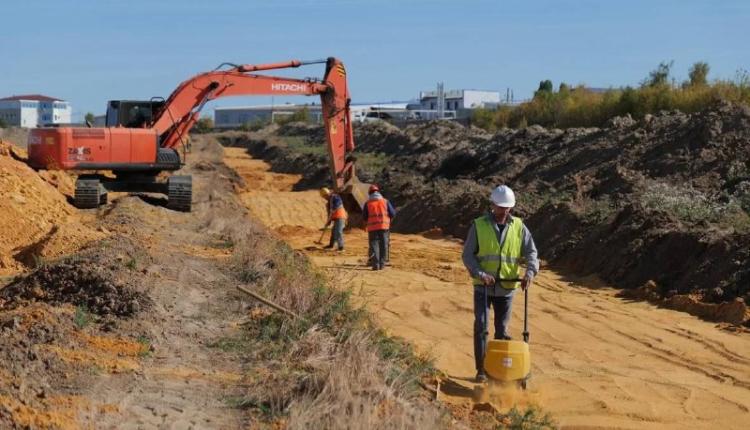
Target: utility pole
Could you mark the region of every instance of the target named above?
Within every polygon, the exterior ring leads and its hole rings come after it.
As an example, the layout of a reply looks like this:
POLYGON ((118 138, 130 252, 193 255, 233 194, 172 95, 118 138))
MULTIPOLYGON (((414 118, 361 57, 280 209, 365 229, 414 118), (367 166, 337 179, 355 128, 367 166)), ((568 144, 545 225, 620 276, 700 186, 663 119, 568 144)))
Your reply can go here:
POLYGON ((444 119, 444 108, 445 102, 444 85, 442 81, 437 84, 437 115, 438 119, 444 119))

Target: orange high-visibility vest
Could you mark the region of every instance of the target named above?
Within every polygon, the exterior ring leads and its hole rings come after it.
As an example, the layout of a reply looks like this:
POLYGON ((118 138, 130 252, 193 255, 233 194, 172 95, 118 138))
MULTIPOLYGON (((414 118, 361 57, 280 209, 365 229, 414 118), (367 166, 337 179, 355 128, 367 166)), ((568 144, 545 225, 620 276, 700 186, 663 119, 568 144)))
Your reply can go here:
POLYGON ((368 214, 367 225, 367 231, 386 230, 390 229, 390 218, 388 214, 388 204, 386 199, 382 198, 375 198, 367 201, 366 205, 368 214))
POLYGON ((343 206, 343 205, 338 208, 332 212, 331 216, 331 220, 343 219, 347 219, 347 213, 343 206))
MULTIPOLYGON (((343 204, 331 212, 330 219, 333 220, 342 219, 346 219, 348 216, 343 204)), ((329 212, 333 201, 333 197, 332 195, 328 202, 329 210, 329 212)))

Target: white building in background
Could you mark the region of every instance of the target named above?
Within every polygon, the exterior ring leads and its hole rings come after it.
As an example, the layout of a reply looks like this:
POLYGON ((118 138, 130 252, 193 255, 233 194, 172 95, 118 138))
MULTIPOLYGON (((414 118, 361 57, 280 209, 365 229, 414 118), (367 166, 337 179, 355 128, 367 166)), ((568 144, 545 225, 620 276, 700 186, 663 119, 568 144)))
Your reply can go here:
POLYGON ((286 117, 290 116, 304 109, 307 110, 310 121, 315 123, 322 122, 322 117, 321 106, 312 104, 308 105, 284 104, 282 105, 266 105, 250 106, 228 107, 216 107, 214 110, 214 127, 218 129, 238 128, 246 124, 261 123, 268 123, 286 117))
POLYGON ((29 128, 51 124, 66 124, 71 123, 71 119, 72 109, 70 103, 60 99, 36 94, 31 95, 25 95, 13 96, 0 99, 0 118, 8 125, 29 128))
MULTIPOLYGON (((483 108, 489 106, 495 106, 500 103, 501 99, 500 91, 492 91, 461 89, 459 90, 448 90, 443 92, 445 103, 444 109, 447 111, 460 111, 470 109, 483 108)), ((431 91, 422 91, 419 96, 421 109, 429 111, 439 110, 438 101, 438 90, 431 91)))

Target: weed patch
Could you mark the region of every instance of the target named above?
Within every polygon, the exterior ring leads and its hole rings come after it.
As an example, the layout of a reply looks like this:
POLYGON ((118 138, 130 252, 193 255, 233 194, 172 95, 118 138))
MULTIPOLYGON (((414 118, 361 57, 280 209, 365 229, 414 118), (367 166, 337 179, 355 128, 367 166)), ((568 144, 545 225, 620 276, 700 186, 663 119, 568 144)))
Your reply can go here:
POLYGON ((151 345, 151 340, 145 336, 141 335, 136 340, 140 345, 140 349, 138 353, 138 357, 146 357, 150 356, 152 350, 151 345))
POLYGON ((305 136, 279 136, 281 146, 284 146, 297 153, 317 155, 325 155, 327 148, 319 143, 309 144, 305 136))
POLYGON ((76 326, 80 329, 84 328, 94 321, 94 316, 89 312, 88 308, 84 305, 80 306, 77 306, 75 311, 74 318, 74 322, 76 326))
POLYGON ((750 230, 750 217, 739 201, 730 198, 728 202, 721 202, 689 186, 681 186, 658 182, 652 182, 647 184, 641 196, 641 202, 645 209, 665 212, 673 215, 682 221, 690 224, 705 223, 712 223, 724 227, 729 227, 739 232, 745 232, 750 230))
POLYGON ((505 421, 505 428, 514 429, 533 430, 554 429, 558 428, 550 414, 544 413, 536 407, 532 406, 527 409, 522 411, 514 407, 510 410, 505 421))

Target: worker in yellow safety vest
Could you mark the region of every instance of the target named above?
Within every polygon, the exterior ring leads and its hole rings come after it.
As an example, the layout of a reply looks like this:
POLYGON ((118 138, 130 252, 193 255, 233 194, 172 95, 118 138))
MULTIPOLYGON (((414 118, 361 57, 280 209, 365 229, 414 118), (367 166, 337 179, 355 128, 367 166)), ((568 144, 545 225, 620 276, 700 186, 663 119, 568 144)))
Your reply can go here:
POLYGON ((333 223, 329 244, 323 248, 332 249, 336 243, 338 251, 344 250, 344 243, 343 232, 347 218, 347 213, 344 207, 342 199, 340 195, 325 187, 320 189, 320 195, 327 201, 326 205, 327 215, 327 222, 324 228, 326 228, 333 223))
POLYGON ((490 212, 475 219, 469 229, 464 245, 462 256, 463 262, 473 279, 474 291, 474 351, 477 374, 476 378, 477 382, 483 382, 487 379, 483 364, 487 346, 489 305, 494 308, 494 338, 510 340, 508 325, 511 313, 512 301, 518 287, 525 289, 531 286, 534 276, 538 273, 539 265, 536 248, 531 234, 520 218, 511 216, 511 210, 515 205, 515 195, 509 186, 502 185, 495 188, 490 195, 491 207, 490 212), (519 279, 520 261, 525 259, 526 269, 521 282, 503 282, 502 279, 519 279))

